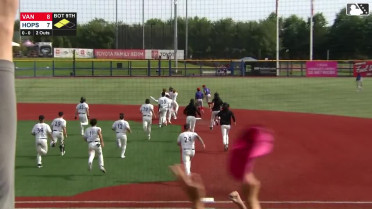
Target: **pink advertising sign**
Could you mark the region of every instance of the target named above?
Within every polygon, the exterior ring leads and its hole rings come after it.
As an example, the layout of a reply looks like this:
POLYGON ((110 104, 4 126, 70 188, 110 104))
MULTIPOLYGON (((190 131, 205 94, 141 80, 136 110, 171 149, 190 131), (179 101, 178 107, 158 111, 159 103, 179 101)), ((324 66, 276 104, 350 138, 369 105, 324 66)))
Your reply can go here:
POLYGON ((309 77, 337 77, 337 62, 335 61, 307 61, 306 64, 306 76, 309 77))
POLYGON ((96 58, 105 59, 145 59, 145 50, 139 49, 125 49, 127 50, 121 49, 95 49, 94 52, 94 54, 96 58))

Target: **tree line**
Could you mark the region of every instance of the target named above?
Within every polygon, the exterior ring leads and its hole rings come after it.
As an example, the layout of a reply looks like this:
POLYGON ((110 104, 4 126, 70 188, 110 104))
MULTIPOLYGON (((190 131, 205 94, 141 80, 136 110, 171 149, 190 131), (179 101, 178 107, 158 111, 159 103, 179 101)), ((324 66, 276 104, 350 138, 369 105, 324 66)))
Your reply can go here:
MULTIPOLYGON (((216 58, 240 58, 249 56, 259 59, 275 59, 276 51, 276 16, 273 12, 265 20, 241 22, 229 18, 213 21, 204 18, 194 17, 188 19, 188 54, 195 58, 201 59, 216 58)), ((313 18, 313 59, 367 59, 372 58, 372 42, 368 40, 372 35, 372 16, 360 17, 346 15, 346 11, 342 8, 337 15, 333 24, 329 25, 322 13, 315 14, 313 18)), ((34 41, 52 41, 54 47, 97 48, 109 49, 117 47, 123 49, 143 49, 142 24, 127 24, 119 21, 118 25, 101 19, 95 19, 87 23, 78 25, 76 36, 52 37, 30 37, 34 41), (118 43, 116 43, 116 30, 118 37, 118 43)), ((280 59, 309 59, 310 33, 310 19, 305 20, 295 15, 280 19, 280 59)), ((145 49, 173 49, 174 38, 174 27, 173 20, 164 21, 159 19, 151 19, 145 22, 145 49)), ((186 20, 178 17, 178 49, 185 49, 185 30, 186 20)))

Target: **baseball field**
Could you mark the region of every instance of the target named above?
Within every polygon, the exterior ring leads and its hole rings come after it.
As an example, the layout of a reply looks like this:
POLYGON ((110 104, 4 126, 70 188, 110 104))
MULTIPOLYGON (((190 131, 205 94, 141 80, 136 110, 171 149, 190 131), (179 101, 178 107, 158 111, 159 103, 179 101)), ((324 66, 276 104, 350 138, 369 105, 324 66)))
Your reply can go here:
MULTIPOLYGON (((237 119, 237 125, 232 127, 230 134, 231 144, 241 131, 253 124, 261 124, 269 127, 275 131, 275 143, 274 152, 256 161, 255 172, 262 183, 261 198, 263 208, 351 208, 356 209, 372 207, 371 152, 372 143, 370 139, 372 122, 372 91, 369 84, 372 80, 365 78, 363 91, 356 91, 355 78, 252 78, 230 77, 200 78, 196 77, 180 78, 167 77, 157 78, 26 78, 16 79, 16 87, 18 107, 18 122, 16 168, 16 207, 21 208, 125 208, 129 207, 146 208, 162 207, 173 208, 188 207, 190 204, 167 167, 180 161, 180 150, 175 141, 186 119, 182 114, 183 108, 194 95, 196 89, 204 84, 214 92, 218 92, 224 102, 228 102, 237 119), (157 127, 158 119, 153 120, 152 139, 148 141, 142 129, 140 106, 150 96, 158 97, 162 89, 171 86, 179 92, 178 102, 181 106, 178 119, 173 121, 172 125, 161 128, 157 127), (40 114, 44 114, 49 124, 57 115, 58 111, 64 111, 67 122, 68 137, 66 141, 66 155, 61 157, 58 148, 50 148, 48 153, 43 159, 43 168, 36 168, 35 139, 30 133, 40 114), (78 121, 73 119, 75 108, 81 96, 85 96, 90 107, 91 117, 98 118, 98 124, 102 129, 105 145, 103 152, 107 173, 103 174, 98 168, 97 158, 94 162, 93 171, 89 172, 87 166, 88 155, 87 146, 80 135, 78 121), (111 128, 112 123, 118 119, 119 112, 125 112, 125 118, 130 123, 133 133, 129 134, 126 158, 120 159, 120 152, 115 143, 115 135, 111 128)), ((226 168, 227 153, 223 149, 220 127, 216 126, 213 131, 209 130, 210 113, 207 109, 201 120, 197 121, 196 132, 205 140, 207 150, 202 150, 200 144, 196 144, 196 154, 192 162, 191 171, 201 174, 207 189, 207 197, 213 197, 215 201, 206 205, 213 208, 233 208, 227 197, 232 190, 240 190, 239 183, 233 180, 229 175, 226 168)))

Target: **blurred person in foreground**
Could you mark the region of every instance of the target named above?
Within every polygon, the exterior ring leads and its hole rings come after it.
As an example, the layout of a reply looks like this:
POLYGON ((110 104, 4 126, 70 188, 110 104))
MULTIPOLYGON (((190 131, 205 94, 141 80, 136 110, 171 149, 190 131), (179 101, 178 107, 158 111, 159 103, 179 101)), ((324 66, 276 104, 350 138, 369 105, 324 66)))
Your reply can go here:
POLYGON ((12 209, 15 207, 14 202, 14 175, 16 128, 16 103, 14 81, 14 65, 12 61, 12 42, 16 13, 18 6, 18 0, 0 0, 0 99, 0 145, 0 208, 12 209))
MULTIPOLYGON (((231 175, 237 180, 242 182, 243 192, 243 201, 240 197, 239 193, 236 191, 231 192, 228 196, 230 200, 234 203, 241 209, 261 209, 260 203, 258 198, 260 187, 260 182, 253 173, 253 164, 256 158, 269 154, 273 148, 274 136, 272 131, 262 126, 252 126, 242 132, 242 133, 232 146, 228 161, 228 168, 231 175), (247 207, 244 203, 245 197, 247 202, 247 207)), ((178 179, 182 188, 188 196, 193 205, 193 208, 198 209, 203 209, 204 205, 201 199, 206 195, 205 187, 200 176, 194 173, 187 175, 180 165, 174 165, 169 167, 173 173, 178 179)))

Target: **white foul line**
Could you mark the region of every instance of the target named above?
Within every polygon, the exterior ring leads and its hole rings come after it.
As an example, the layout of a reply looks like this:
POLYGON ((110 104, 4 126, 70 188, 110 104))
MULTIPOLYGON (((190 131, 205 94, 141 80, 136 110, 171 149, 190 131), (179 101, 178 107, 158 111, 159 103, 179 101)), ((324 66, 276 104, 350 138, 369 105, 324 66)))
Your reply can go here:
MULTIPOLYGON (((15 201, 16 204, 186 204, 191 202, 189 201, 34 201, 30 200, 32 201, 15 201)), ((260 201, 260 203, 265 204, 357 204, 372 204, 372 201, 260 201)), ((215 201, 213 202, 208 202, 211 203, 218 204, 222 204, 231 203, 231 201, 215 201)))

